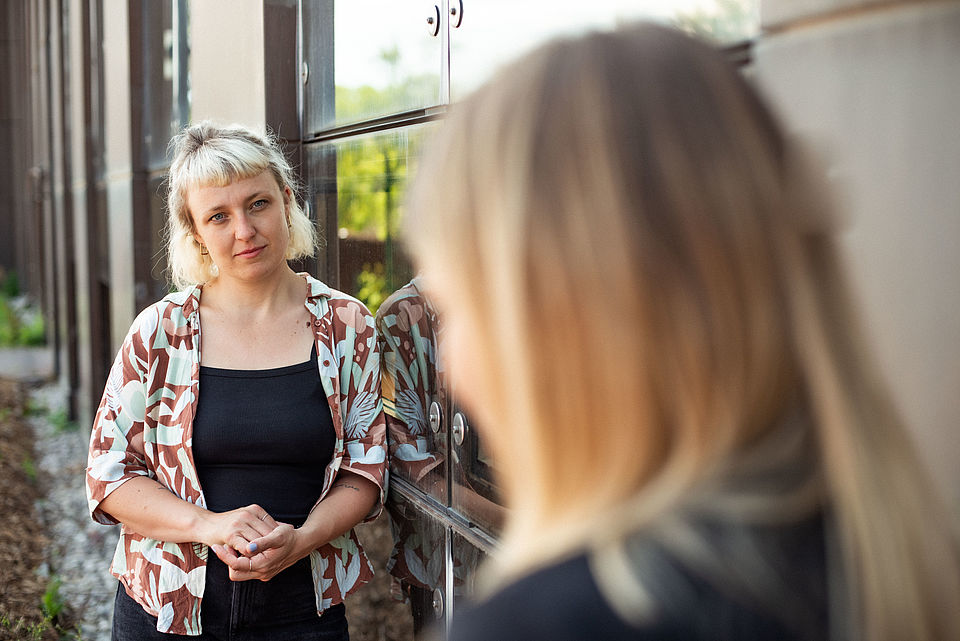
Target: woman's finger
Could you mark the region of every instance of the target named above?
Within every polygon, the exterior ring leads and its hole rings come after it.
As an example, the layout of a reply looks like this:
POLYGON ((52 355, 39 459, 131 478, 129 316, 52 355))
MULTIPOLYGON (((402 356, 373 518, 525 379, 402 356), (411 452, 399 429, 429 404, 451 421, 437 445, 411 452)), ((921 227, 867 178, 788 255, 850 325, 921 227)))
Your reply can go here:
POLYGON ((211 548, 217 556, 228 568, 228 575, 231 580, 236 581, 242 581, 257 578, 253 575, 254 567, 254 561, 248 557, 240 555, 233 549, 229 546, 213 545, 211 548))
POLYGON ((231 568, 238 567, 237 559, 241 557, 232 547, 215 544, 209 547, 224 564, 231 568))
POLYGON ((269 514, 265 513, 262 517, 252 520, 249 525, 255 535, 249 538, 251 541, 260 537, 268 534, 276 528, 276 522, 269 514))
POLYGON ((267 524, 271 529, 275 527, 276 523, 267 511, 257 504, 252 504, 241 509, 246 512, 252 517, 267 524))
POLYGON ((280 548, 287 544, 294 528, 288 524, 281 523, 268 533, 261 537, 251 540, 246 549, 247 553, 252 554, 275 548, 280 548))

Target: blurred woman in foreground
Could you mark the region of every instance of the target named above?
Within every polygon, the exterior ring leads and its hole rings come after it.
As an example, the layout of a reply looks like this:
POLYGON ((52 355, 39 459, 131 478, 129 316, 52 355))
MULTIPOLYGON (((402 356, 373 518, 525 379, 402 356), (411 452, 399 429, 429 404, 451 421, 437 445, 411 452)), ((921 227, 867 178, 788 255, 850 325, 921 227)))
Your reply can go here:
POLYGON ((832 221, 777 123, 742 76, 712 48, 662 26, 640 26, 549 43, 506 69, 456 109, 428 153, 412 195, 408 240, 447 323, 449 366, 499 465, 502 489, 511 510, 486 601, 457 619, 451 639, 802 639, 939 640, 960 638, 960 572, 949 520, 859 339, 833 237, 832 221))

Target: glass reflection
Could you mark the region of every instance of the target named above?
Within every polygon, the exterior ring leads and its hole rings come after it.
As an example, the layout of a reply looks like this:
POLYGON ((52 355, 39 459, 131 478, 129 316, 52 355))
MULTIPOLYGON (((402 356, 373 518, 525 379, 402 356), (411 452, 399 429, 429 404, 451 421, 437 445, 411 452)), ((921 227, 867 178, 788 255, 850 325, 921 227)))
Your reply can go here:
POLYGON ((391 474, 409 481, 441 504, 446 505, 446 443, 447 433, 444 409, 447 405, 447 396, 440 365, 441 325, 434 308, 423 295, 416 278, 387 299, 376 314, 376 323, 381 345, 381 367, 383 404, 387 422, 391 474))
POLYGON ((411 267, 400 246, 398 236, 403 214, 403 200, 407 182, 429 126, 420 126, 348 139, 332 144, 336 159, 337 261, 340 288, 361 300, 374 313, 389 295, 410 279, 411 267))
POLYGON ((402 112, 439 105, 442 66, 441 37, 428 32, 427 18, 434 10, 434 2, 383 0, 337 0, 334 5, 335 40, 334 48, 335 122, 322 122, 322 126, 337 126, 402 112))
POLYGON ((388 506, 394 547, 387 565, 392 578, 392 594, 395 599, 409 603, 413 620, 414 635, 418 635, 426 628, 432 627, 443 615, 442 609, 435 608, 435 592, 444 593, 446 553, 445 527, 424 514, 409 501, 393 492, 388 506))
MULTIPOLYGON (((621 23, 642 19, 661 21, 712 40, 721 45, 731 44, 751 38, 759 32, 759 0, 607 0, 602 3, 523 3, 512 0, 485 0, 478 2, 462 1, 464 8, 459 26, 452 22, 450 32, 450 80, 451 100, 456 101, 481 84, 504 63, 550 38, 559 35, 572 35, 594 29, 610 29, 621 23)), ((459 7, 461 0, 450 0, 452 6, 459 7)))
POLYGON ((483 440, 479 435, 469 416, 462 408, 454 407, 453 415, 455 420, 463 425, 462 439, 456 437, 451 448, 453 461, 452 469, 451 490, 452 498, 451 507, 471 523, 478 526, 491 535, 499 535, 503 520, 504 512, 495 482, 495 471, 494 464, 484 447, 483 440))
POLYGON ((454 594, 457 599, 468 598, 475 593, 477 574, 483 562, 486 558, 486 554, 458 533, 452 532, 452 541, 454 586, 454 594))

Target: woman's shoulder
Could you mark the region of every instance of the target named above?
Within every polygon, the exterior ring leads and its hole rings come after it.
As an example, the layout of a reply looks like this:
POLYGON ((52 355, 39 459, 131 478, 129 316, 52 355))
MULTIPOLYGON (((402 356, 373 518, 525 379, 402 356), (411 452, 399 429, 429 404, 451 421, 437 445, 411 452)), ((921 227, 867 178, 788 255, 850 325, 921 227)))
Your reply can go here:
POLYGON ((492 639, 534 641, 539 640, 564 641, 603 639, 612 641, 663 638, 660 630, 645 631, 631 626, 618 617, 604 599, 593 578, 587 556, 582 554, 540 569, 513 582, 483 601, 457 612, 449 639, 453 641, 476 641, 492 639))
POLYGON ((729 582, 694 569, 654 542, 640 547, 640 560, 630 555, 621 561, 641 573, 646 595, 640 602, 615 592, 618 583, 597 579, 601 566, 596 553, 579 555, 554 563, 515 581, 476 606, 457 613, 450 641, 471 641, 483 639, 569 641, 595 639, 623 640, 718 639, 821 639, 827 636, 822 526, 817 519, 772 535, 779 552, 760 555, 765 562, 789 556, 781 566, 767 568, 778 578, 756 577, 754 588, 768 583, 778 589, 770 599, 753 598, 729 582), (642 616, 624 618, 626 613, 643 612, 642 616), (624 610, 632 602, 638 609, 624 610), (611 604, 611 599, 618 602, 616 610, 611 604), (799 621, 792 614, 802 614, 799 621))
POLYGON ((171 293, 140 311, 132 323, 128 332, 128 339, 145 341, 161 331, 172 332, 178 335, 183 333, 199 303, 198 288, 193 287, 188 289, 171 293))

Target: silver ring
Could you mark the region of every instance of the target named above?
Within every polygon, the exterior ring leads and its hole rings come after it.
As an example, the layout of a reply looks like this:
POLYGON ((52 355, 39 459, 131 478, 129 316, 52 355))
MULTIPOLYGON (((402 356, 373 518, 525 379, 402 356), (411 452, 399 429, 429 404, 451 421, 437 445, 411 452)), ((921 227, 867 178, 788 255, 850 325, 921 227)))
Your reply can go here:
POLYGON ((248 572, 252 572, 252 558, 249 558, 248 556, 248 564, 249 564, 248 568, 248 572))

